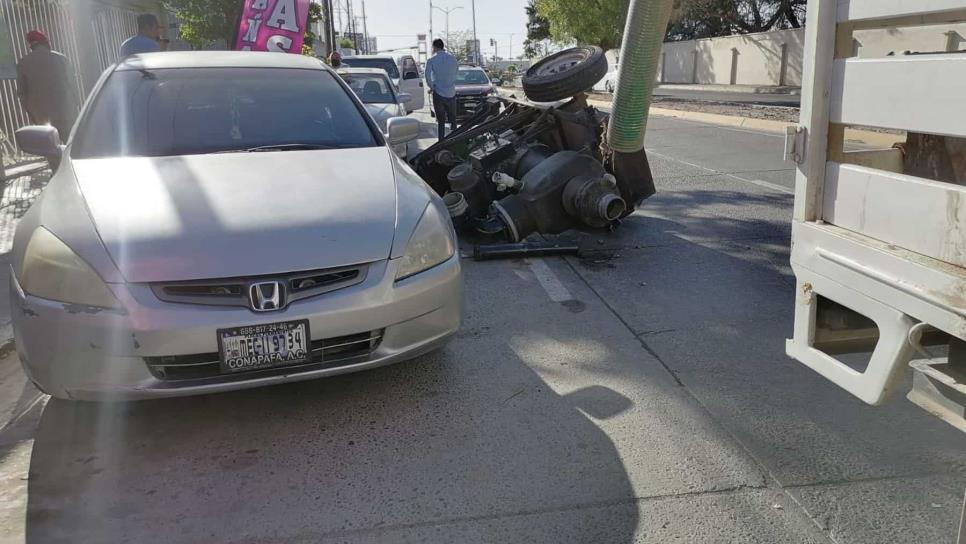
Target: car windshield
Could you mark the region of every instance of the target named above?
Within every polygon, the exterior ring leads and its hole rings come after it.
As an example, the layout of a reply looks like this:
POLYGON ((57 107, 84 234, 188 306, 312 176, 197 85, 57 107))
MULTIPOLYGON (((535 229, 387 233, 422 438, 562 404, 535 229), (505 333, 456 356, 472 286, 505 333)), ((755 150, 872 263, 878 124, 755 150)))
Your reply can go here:
POLYGON ((477 69, 468 70, 460 69, 457 74, 456 81, 456 85, 488 85, 490 82, 485 73, 481 70, 475 70, 477 69))
POLYGON ((100 91, 91 110, 80 123, 71 154, 76 158, 191 155, 269 147, 297 145, 302 148, 346 148, 375 146, 379 143, 361 111, 331 73, 318 70, 248 68, 191 68, 115 72, 100 91))
POLYGON ((400 77, 398 68, 394 60, 387 58, 346 58, 341 61, 347 66, 361 68, 375 68, 385 70, 390 78, 397 79, 400 77))
POLYGON ((371 104, 377 104, 396 103, 397 100, 391 84, 385 76, 376 74, 362 74, 355 73, 351 74, 342 74, 343 78, 364 103, 371 104))

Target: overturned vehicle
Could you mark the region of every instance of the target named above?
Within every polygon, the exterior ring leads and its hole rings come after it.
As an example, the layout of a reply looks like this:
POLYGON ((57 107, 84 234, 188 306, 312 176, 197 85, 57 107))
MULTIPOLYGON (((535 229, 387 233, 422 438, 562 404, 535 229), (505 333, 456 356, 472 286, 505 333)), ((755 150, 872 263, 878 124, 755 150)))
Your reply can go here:
POLYGON ((411 159, 414 170, 444 198, 454 223, 460 232, 474 232, 517 242, 536 232, 554 234, 578 227, 612 228, 656 191, 644 149, 629 153, 616 152, 607 143, 609 115, 588 104, 586 92, 608 71, 603 50, 595 47, 577 47, 549 56, 529 69, 523 79, 524 92, 532 102, 510 97, 490 97, 479 111, 449 136, 411 159))

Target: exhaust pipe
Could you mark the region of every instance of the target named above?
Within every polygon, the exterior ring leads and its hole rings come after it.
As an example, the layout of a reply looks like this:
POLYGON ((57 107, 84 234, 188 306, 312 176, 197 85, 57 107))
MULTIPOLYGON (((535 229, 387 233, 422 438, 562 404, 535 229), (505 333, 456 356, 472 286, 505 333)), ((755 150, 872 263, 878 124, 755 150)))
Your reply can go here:
POLYGON ((623 153, 635 153, 643 149, 648 115, 653 92, 656 85, 657 68, 664 38, 672 10, 672 0, 630 0, 621 49, 621 63, 608 127, 607 140, 611 149, 623 153))

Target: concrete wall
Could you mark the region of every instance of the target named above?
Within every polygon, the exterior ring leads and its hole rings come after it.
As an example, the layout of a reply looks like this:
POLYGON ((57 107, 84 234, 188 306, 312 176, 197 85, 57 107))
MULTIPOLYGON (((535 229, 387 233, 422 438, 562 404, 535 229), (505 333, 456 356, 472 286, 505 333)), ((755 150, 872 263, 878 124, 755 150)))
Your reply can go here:
POLYGON ((761 85, 782 85, 801 86, 804 29, 793 29, 773 32, 732 36, 710 39, 665 43, 662 55, 662 61, 659 73, 663 83, 761 85))
MULTIPOLYGON (((700 40, 664 43, 659 78, 663 83, 696 84, 782 85, 800 86, 802 77, 804 29, 795 29, 700 40)), ((863 58, 880 58, 892 53, 899 55, 905 52, 933 52, 966 50, 966 23, 862 30, 854 32, 853 55, 863 58)))

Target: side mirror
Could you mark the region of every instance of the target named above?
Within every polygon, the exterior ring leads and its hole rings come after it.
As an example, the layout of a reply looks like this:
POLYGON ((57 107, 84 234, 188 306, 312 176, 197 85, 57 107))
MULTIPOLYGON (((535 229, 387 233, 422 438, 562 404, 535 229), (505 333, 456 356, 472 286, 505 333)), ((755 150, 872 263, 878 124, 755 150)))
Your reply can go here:
POLYGON ((418 72, 414 71, 408 71, 404 73, 403 78, 404 80, 408 80, 419 79, 419 75, 418 72))
POLYGON ((400 104, 408 104, 412 102, 413 98, 411 94, 407 93, 400 93, 397 95, 397 99, 400 104))
POLYGON ((404 117, 394 117, 387 120, 387 138, 390 146, 395 146, 405 144, 418 139, 420 131, 420 122, 414 118, 404 117))
POLYGON ((51 161, 59 161, 63 151, 61 147, 61 140, 58 130, 52 126, 48 125, 35 125, 22 127, 15 132, 15 138, 18 146, 21 150, 29 154, 41 156, 46 158, 51 161))

